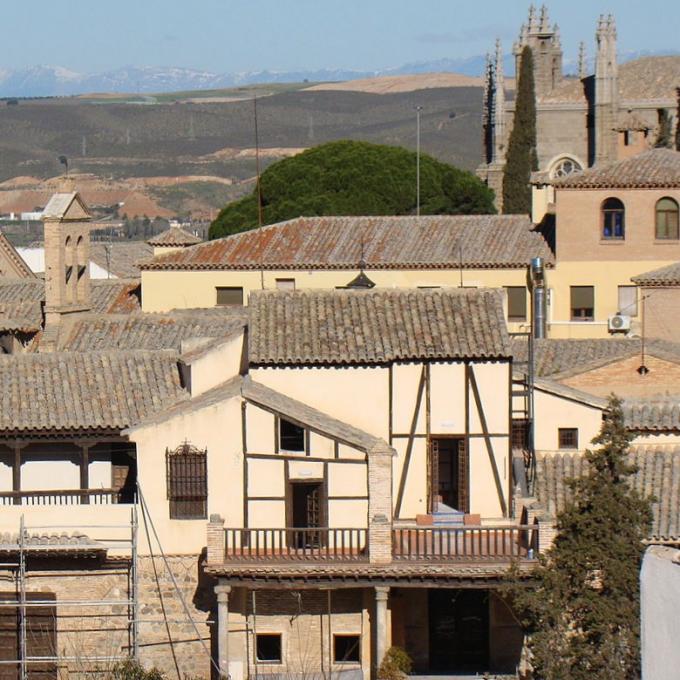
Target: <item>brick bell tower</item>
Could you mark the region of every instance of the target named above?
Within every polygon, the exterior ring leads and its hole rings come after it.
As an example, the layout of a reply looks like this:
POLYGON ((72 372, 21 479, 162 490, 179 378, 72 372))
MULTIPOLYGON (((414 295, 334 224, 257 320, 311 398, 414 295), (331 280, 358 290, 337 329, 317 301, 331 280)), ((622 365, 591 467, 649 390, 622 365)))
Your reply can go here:
POLYGON ((42 352, 55 349, 59 329, 65 318, 88 311, 90 307, 89 249, 90 243, 90 214, 80 195, 76 192, 54 194, 43 211, 45 260, 45 329, 40 346, 42 352))

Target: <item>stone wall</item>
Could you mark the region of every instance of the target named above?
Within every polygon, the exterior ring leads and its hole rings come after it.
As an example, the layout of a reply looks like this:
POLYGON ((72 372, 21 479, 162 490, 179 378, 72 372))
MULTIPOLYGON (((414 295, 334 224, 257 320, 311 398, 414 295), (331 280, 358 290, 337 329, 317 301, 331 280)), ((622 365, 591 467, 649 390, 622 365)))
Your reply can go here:
MULTIPOLYGON (((105 658, 124 656, 129 652, 131 643, 128 624, 128 600, 129 572, 127 563, 113 560, 102 563, 91 559, 72 559, 59 561, 52 560, 40 565, 28 563, 26 592, 53 594, 56 598, 56 648, 50 653, 66 659, 58 664, 60 675, 70 675, 109 668, 116 662, 105 658), (105 605, 76 606, 70 603, 83 600, 105 602, 105 605), (84 657, 100 657, 100 661, 88 661, 84 657)), ((163 613, 164 607, 180 673, 184 676, 210 677, 210 663, 192 625, 187 619, 184 609, 161 558, 155 557, 158 585, 150 557, 139 557, 138 564, 139 605, 139 659, 146 666, 156 666, 170 677, 176 674, 163 613)), ((211 649, 213 581, 199 574, 199 556, 170 557, 168 562, 206 646, 211 649)), ((14 573, 3 570, 0 574, 0 592, 19 592, 14 573)))

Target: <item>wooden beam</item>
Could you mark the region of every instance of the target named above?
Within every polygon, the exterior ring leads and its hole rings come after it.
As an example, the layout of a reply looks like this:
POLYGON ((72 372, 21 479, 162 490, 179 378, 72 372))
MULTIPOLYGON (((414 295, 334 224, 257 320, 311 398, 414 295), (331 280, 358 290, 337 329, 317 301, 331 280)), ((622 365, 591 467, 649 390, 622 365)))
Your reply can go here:
MULTIPOLYGON (((17 492, 21 491, 21 450, 22 446, 18 445, 15 445, 14 450, 13 473, 13 491, 17 492)), ((21 504, 21 497, 14 498, 14 504, 18 505, 21 504)))
MULTIPOLYGON (((85 490, 89 489, 89 445, 81 445, 80 475, 80 489, 85 490)), ((89 497, 84 496, 80 499, 82 504, 89 504, 89 497)))
POLYGON ((469 365, 469 380, 483 433, 486 447, 493 473, 496 489, 498 494, 502 512, 504 517, 507 516, 507 507, 503 492, 503 488, 497 466, 485 416, 473 367, 469 365))
POLYGON ((412 452, 415 432, 417 425, 426 379, 426 369, 427 365, 423 365, 416 399, 416 403, 412 419, 409 438, 400 480, 395 509, 395 518, 399 518, 401 509, 412 452))

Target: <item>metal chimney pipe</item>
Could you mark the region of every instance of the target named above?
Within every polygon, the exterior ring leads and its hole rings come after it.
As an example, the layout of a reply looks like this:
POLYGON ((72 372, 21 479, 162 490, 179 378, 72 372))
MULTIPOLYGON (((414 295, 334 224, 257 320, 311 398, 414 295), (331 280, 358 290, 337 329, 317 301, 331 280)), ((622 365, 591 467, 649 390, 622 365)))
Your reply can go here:
POLYGON ((545 278, 544 263, 542 257, 537 257, 531 259, 530 268, 530 278, 532 290, 532 329, 534 339, 542 339, 546 337, 547 297, 545 285, 545 278))

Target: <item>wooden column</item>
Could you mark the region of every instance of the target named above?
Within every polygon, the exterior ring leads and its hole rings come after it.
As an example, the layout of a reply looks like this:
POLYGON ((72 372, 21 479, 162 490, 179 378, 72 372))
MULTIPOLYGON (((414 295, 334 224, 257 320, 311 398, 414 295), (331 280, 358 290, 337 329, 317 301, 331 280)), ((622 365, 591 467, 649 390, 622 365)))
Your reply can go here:
MULTIPOLYGON (((14 449, 13 478, 13 491, 17 492, 21 491, 21 450, 24 446, 21 444, 15 444, 14 449)), ((20 505, 22 500, 18 497, 14 497, 14 505, 20 505)))
MULTIPOLYGON (((89 454, 90 444, 81 444, 80 477, 80 489, 85 490, 89 489, 89 454)), ((89 504, 89 498, 87 495, 83 495, 80 500, 81 504, 89 504)))

